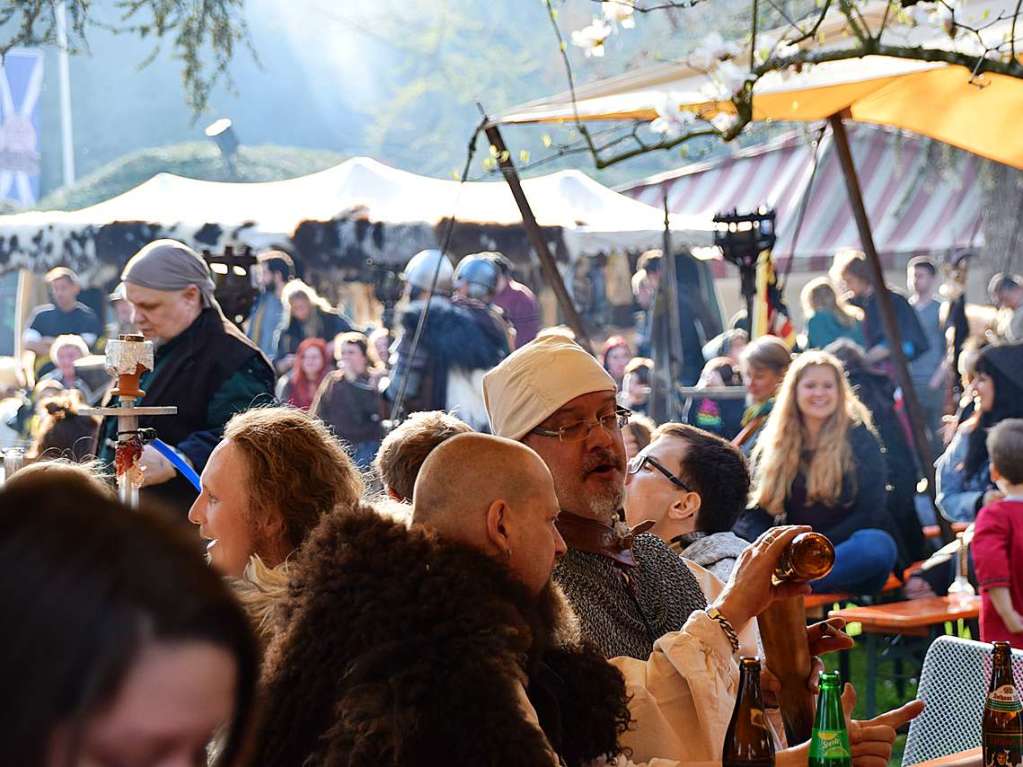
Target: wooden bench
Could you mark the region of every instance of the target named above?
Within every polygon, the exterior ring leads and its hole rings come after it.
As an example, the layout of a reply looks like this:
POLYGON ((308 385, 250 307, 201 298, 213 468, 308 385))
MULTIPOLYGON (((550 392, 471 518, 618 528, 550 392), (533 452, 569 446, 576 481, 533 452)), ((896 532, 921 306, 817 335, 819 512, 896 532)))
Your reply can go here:
MULTIPOLYGON (((837 603, 841 604, 858 599, 857 595, 839 592, 837 593, 827 593, 811 594, 804 597, 804 605, 807 610, 830 606, 837 603)), ((880 594, 889 593, 902 587, 907 579, 919 570, 923 563, 922 561, 913 563, 904 571, 902 581, 893 574, 889 575, 888 579, 882 588, 880 594)))
POLYGON ((944 596, 865 606, 855 606, 829 611, 829 617, 842 617, 847 623, 858 623, 866 640, 867 662, 867 687, 865 699, 867 718, 874 716, 876 708, 876 689, 877 669, 881 652, 878 646, 877 636, 890 636, 895 638, 884 652, 890 652, 897 665, 897 671, 906 655, 919 662, 919 653, 912 651, 899 655, 894 642, 903 637, 924 638, 925 645, 938 634, 945 633, 945 624, 963 621, 976 621, 979 615, 981 600, 979 596, 944 596))
MULTIPOLYGON (((941 537, 941 531, 939 526, 936 524, 934 525, 928 525, 923 527, 924 536, 928 539, 935 539, 941 537)), ((964 532, 970 523, 954 522, 951 526, 953 532, 956 533, 964 532)))

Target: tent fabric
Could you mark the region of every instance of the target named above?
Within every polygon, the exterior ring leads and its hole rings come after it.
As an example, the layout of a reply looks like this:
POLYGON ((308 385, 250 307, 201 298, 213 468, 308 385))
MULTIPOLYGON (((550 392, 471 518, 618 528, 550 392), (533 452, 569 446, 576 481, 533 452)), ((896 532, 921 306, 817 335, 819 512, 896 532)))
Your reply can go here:
MULTIPOLYGON (((778 241, 774 250, 775 258, 795 257, 799 259, 831 256, 837 248, 859 243, 838 157, 828 132, 818 150, 818 167, 810 190, 809 183, 813 168, 813 146, 802 134, 793 132, 765 145, 748 148, 731 157, 690 166, 629 185, 620 191, 652 206, 660 205, 666 193, 670 211, 706 219, 728 210, 753 211, 762 206, 777 211, 778 241), (806 209, 798 240, 794 242, 799 211, 805 200, 806 209)), ((847 129, 876 243, 881 255, 939 253, 982 245, 983 194, 977 179, 983 160, 972 154, 952 151, 936 158, 932 142, 911 135, 869 125, 851 124, 847 129)))
MULTIPOLYGON (((130 221, 138 225, 139 246, 155 236, 177 237, 197 247, 217 248, 228 243, 250 245, 257 248, 289 244, 299 227, 312 222, 344 221, 332 238, 342 238, 361 221, 400 233, 391 246, 371 255, 394 263, 409 258, 408 247, 436 247, 435 226, 453 215, 458 221, 493 226, 521 226, 522 217, 505 181, 464 183, 422 176, 390 167, 369 158, 357 157, 315 174, 278 182, 236 183, 204 181, 163 173, 103 203, 71 212, 34 211, 0 217, 0 267, 40 269, 62 261, 89 262, 103 246, 95 242, 103 229, 130 221)), ((656 247, 662 236, 663 212, 606 188, 580 171, 566 170, 522 181, 525 193, 541 227, 558 228, 571 258, 595 249, 656 247)), ((711 221, 679 217, 671 221, 674 239, 695 247, 711 243, 711 221)), ((332 245, 344 251, 344 242, 332 245)))
MULTIPOLYGON (((904 128, 999 162, 1023 169, 1023 104, 1021 79, 987 72, 976 77, 964 66, 874 55, 853 59, 830 61, 803 68, 801 73, 771 72, 759 79, 754 87, 753 114, 754 120, 817 121, 842 112, 856 121, 904 128)), ((674 78, 669 64, 625 76, 587 85, 573 104, 570 95, 562 94, 514 108, 494 120, 498 123, 574 122, 577 114, 582 121, 630 119, 648 121, 658 117, 657 110, 668 100, 707 119, 718 113, 735 111, 731 101, 708 101, 705 94, 711 78, 684 65, 676 65, 674 78)), ((998 50, 1012 34, 1012 17, 1016 4, 1000 0, 972 0, 956 12, 966 19, 1004 19, 986 24, 982 34, 986 45, 998 50)), ((886 44, 952 49, 957 43, 929 27, 886 27, 882 41, 886 44)), ((848 43, 840 40, 821 47, 839 49, 848 43)))

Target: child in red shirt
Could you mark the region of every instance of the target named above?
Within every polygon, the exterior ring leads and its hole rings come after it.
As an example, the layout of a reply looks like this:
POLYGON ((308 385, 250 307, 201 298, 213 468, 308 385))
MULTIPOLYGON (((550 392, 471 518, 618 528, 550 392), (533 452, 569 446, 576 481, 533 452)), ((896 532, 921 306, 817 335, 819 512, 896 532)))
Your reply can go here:
POLYGON ((1008 641, 1016 648, 1023 649, 1023 535, 1023 419, 1005 419, 992 428, 987 439, 991 476, 1002 497, 985 505, 977 515, 972 546, 977 576, 982 594, 980 621, 981 640, 985 642, 1000 640, 1008 641))

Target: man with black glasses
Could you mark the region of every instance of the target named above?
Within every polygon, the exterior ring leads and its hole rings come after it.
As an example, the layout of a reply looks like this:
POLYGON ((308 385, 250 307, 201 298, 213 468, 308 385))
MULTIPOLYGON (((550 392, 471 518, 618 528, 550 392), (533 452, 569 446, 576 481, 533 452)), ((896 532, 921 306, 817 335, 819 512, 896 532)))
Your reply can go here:
POLYGON ((730 531, 746 505, 751 478, 746 463, 738 448, 720 437, 687 424, 669 423, 658 428, 650 444, 629 462, 625 506, 627 519, 632 525, 651 519, 654 524, 650 531, 659 537, 681 556, 704 567, 722 581, 727 581, 737 558, 749 544, 730 531))
POLYGON ((624 515, 626 457, 621 431, 629 412, 616 406, 614 381, 594 358, 573 342, 561 337, 541 337, 514 352, 484 377, 484 398, 494 434, 522 442, 540 455, 552 473, 561 510, 557 525, 569 549, 555 570, 554 579, 561 586, 577 614, 584 637, 596 644, 606 657, 625 656, 646 660, 660 636, 679 630, 693 611, 706 609, 707 601, 689 567, 659 537, 645 532, 649 523, 630 529, 624 515))

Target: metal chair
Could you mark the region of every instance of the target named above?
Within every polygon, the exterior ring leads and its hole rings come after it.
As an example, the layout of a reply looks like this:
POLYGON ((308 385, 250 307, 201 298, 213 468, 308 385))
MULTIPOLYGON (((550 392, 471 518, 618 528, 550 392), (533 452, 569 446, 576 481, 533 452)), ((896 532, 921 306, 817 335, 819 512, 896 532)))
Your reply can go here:
MULTIPOLYGON (((943 636, 934 640, 926 653, 918 688, 918 697, 925 702, 925 710, 910 725, 902 760, 903 767, 980 746, 983 709, 992 668, 992 646, 986 643, 943 636)), ((1023 679, 1023 651, 1013 650, 1013 671, 1016 679, 1023 679)))

